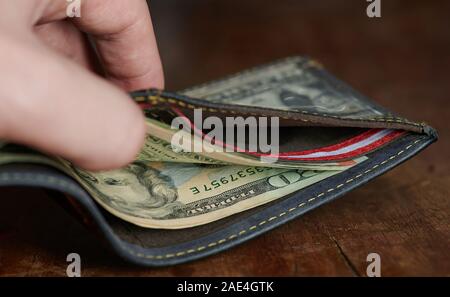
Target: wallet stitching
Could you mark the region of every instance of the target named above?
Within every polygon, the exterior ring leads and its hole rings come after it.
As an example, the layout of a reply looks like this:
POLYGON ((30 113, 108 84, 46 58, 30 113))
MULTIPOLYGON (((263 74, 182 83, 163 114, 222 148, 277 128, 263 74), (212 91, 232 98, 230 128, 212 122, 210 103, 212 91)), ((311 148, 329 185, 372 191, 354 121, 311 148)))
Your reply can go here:
POLYGON ((203 250, 217 246, 250 232, 267 223, 273 221, 282 217, 288 213, 301 209, 306 206, 315 201, 319 198, 345 185, 353 182, 363 176, 371 172, 377 168, 393 160, 424 139, 425 138, 420 138, 409 144, 402 150, 381 162, 374 165, 362 173, 348 179, 343 183, 337 185, 309 199, 305 202, 303 202, 294 207, 288 209, 275 216, 272 216, 236 233, 233 234, 225 238, 200 246, 179 252, 162 255, 154 255, 137 253, 130 249, 122 246, 123 249, 134 256, 149 259, 156 259, 158 260, 184 256, 184 255, 202 251, 203 250))
MULTIPOLYGON (((265 64, 258 66, 232 74, 220 79, 214 80, 189 88, 181 91, 181 93, 186 93, 196 89, 203 88, 207 86, 211 86, 231 80, 243 75, 246 75, 266 68, 268 69, 279 66, 277 65, 288 63, 294 61, 306 61, 309 67, 324 68, 321 64, 315 60, 298 56, 294 56, 277 60, 271 63, 265 64)), ((388 116, 383 116, 371 118, 345 118, 331 115, 305 111, 298 111, 301 113, 305 114, 345 120, 362 120, 375 121, 392 122, 412 125, 423 128, 424 124, 415 123, 403 118, 388 116)), ((191 109, 196 108, 195 104, 190 104, 171 98, 161 98, 159 93, 157 96, 138 96, 134 99, 141 100, 149 100, 156 104, 169 102, 170 103, 176 104, 182 107, 187 107, 191 109)), ((235 111, 219 110, 212 108, 201 107, 204 109, 211 112, 230 113, 235 114, 235 111)), ((238 113, 258 116, 254 113, 240 112, 238 113)), ((293 117, 282 116, 281 119, 292 119, 293 117)), ((310 122, 308 119, 300 119, 301 121, 310 122)))
MULTIPOLYGON (((253 112, 238 111, 205 107, 190 103, 186 103, 173 98, 163 98, 159 95, 140 96, 136 96, 134 99, 142 102, 148 100, 151 104, 156 105, 163 103, 175 104, 181 107, 190 109, 194 109, 200 107, 204 110, 210 112, 216 113, 231 114, 238 114, 247 115, 258 116, 259 114, 253 112)), ((405 119, 396 117, 388 116, 383 116, 371 118, 347 118, 326 114, 322 114, 315 112, 302 111, 298 111, 298 113, 315 116, 319 116, 327 118, 331 118, 343 120, 347 120, 372 121, 384 122, 391 123, 389 122, 405 124, 423 128, 424 124, 415 123, 405 119)), ((280 116, 281 119, 298 119, 295 116, 280 116)), ((304 122, 313 122, 313 121, 306 119, 299 119, 304 122)))
MULTIPOLYGON (((207 244, 175 253, 156 255, 146 254, 133 251, 133 250, 122 245, 119 245, 123 250, 136 257, 150 259, 156 259, 158 260, 184 256, 185 255, 197 252, 223 244, 248 233, 255 231, 261 226, 278 219, 291 212, 302 209, 320 198, 333 191, 353 182, 363 176, 393 160, 424 139, 423 137, 412 142, 402 150, 391 156, 383 161, 376 164, 362 173, 360 173, 342 183, 335 186, 315 196, 310 198, 305 201, 274 216, 272 216, 249 227, 219 240, 211 242, 207 244)), ((56 178, 42 174, 20 173, 2 173, 0 176, 0 181, 23 181, 23 179, 42 180, 42 182, 59 186, 63 189, 68 189, 79 194, 84 194, 84 192, 69 182, 64 180, 60 180, 56 178)))

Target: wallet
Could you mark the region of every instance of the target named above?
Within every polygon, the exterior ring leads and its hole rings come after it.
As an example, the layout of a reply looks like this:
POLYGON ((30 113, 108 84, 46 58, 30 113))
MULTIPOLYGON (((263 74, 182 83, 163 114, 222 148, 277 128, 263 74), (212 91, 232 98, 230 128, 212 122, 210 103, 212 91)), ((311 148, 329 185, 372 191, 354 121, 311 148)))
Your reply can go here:
POLYGON ((274 201, 201 226, 172 230, 143 228, 120 219, 105 211, 75 179, 52 167, 34 163, 6 163, 0 166, 0 186, 13 186, 36 187, 48 189, 58 201, 88 228, 97 234, 115 254, 131 263, 144 266, 167 266, 195 260, 226 250, 273 229, 343 195, 347 192, 364 184, 407 160, 438 139, 436 131, 425 123, 408 120, 374 103, 326 71, 320 63, 307 57, 292 57, 241 72, 227 77, 175 93, 153 89, 135 92, 129 94, 148 114, 156 111, 163 112, 175 107, 188 117, 192 117, 192 109, 201 109, 206 117, 210 115, 222 118, 228 116, 262 116, 279 117, 281 130, 286 127, 286 133, 281 133, 280 140, 284 148, 297 147, 306 150, 325 145, 339 138, 343 141, 355 133, 371 129, 388 129, 402 132, 395 139, 365 153, 366 160, 348 169, 274 201), (248 97, 251 92, 253 100, 236 103, 231 98, 248 97), (257 104, 264 101, 271 104, 257 104))

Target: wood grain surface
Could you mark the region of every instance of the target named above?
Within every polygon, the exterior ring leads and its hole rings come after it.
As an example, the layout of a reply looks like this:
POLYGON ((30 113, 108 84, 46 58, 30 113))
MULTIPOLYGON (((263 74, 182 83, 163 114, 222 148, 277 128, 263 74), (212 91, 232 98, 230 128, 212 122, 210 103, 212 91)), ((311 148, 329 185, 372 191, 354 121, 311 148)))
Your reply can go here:
POLYGON ((385 276, 414 275, 450 275, 450 36, 450 1, 382 1, 382 18, 370 20, 366 15, 366 1, 258 0, 151 0, 151 10, 165 68, 167 89, 177 90, 289 55, 308 55, 320 61, 335 75, 381 104, 413 120, 426 121, 439 131, 441 139, 415 158, 339 199, 307 214, 273 231, 225 252, 199 261, 167 268, 151 269, 131 266, 118 259, 41 190, 9 188, 0 190, 0 275, 9 276, 65 275, 67 253, 76 252, 82 256, 82 275, 197 276, 335 276, 366 275, 366 256, 374 251, 381 255, 381 273, 385 276))

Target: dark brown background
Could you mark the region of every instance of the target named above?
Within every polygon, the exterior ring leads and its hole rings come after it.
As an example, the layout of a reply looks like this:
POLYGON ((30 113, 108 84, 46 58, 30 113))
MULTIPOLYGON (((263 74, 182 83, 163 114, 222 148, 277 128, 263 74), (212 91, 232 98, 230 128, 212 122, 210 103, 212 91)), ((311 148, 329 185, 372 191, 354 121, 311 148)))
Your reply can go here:
POLYGON ((383 105, 413 120, 426 121, 440 131, 440 141, 415 158, 383 176, 333 202, 275 230, 231 250, 193 263, 160 269, 144 269, 123 264, 40 190, 1 189, 0 228, 0 275, 65 275, 67 254, 74 251, 82 255, 82 275, 147 275, 151 276, 268 275, 365 275, 367 254, 374 251, 381 255, 382 275, 450 275, 450 143, 449 139, 450 103, 450 1, 382 1, 382 19, 370 19, 365 15, 367 1, 257 0, 160 0, 150 3, 165 70, 168 90, 177 90, 285 56, 294 55, 309 55, 319 60, 334 74, 383 105))

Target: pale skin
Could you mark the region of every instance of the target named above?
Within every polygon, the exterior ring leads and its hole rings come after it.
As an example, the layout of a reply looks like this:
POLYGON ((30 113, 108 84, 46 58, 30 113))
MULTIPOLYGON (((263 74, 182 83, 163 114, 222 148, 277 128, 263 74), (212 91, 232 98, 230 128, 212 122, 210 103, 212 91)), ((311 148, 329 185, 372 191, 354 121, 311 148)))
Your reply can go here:
POLYGON ((31 146, 49 154, 62 157, 85 169, 92 170, 106 170, 121 167, 133 161, 143 144, 146 130, 142 112, 125 92, 148 88, 164 88, 163 72, 147 5, 144 0, 82 0, 80 18, 66 18, 67 0, 0 0, 0 10, 2 14, 0 21, 0 139, 31 146), (88 45, 85 32, 93 36, 98 56, 88 45), (101 64, 102 74, 98 73, 97 64, 101 64))

